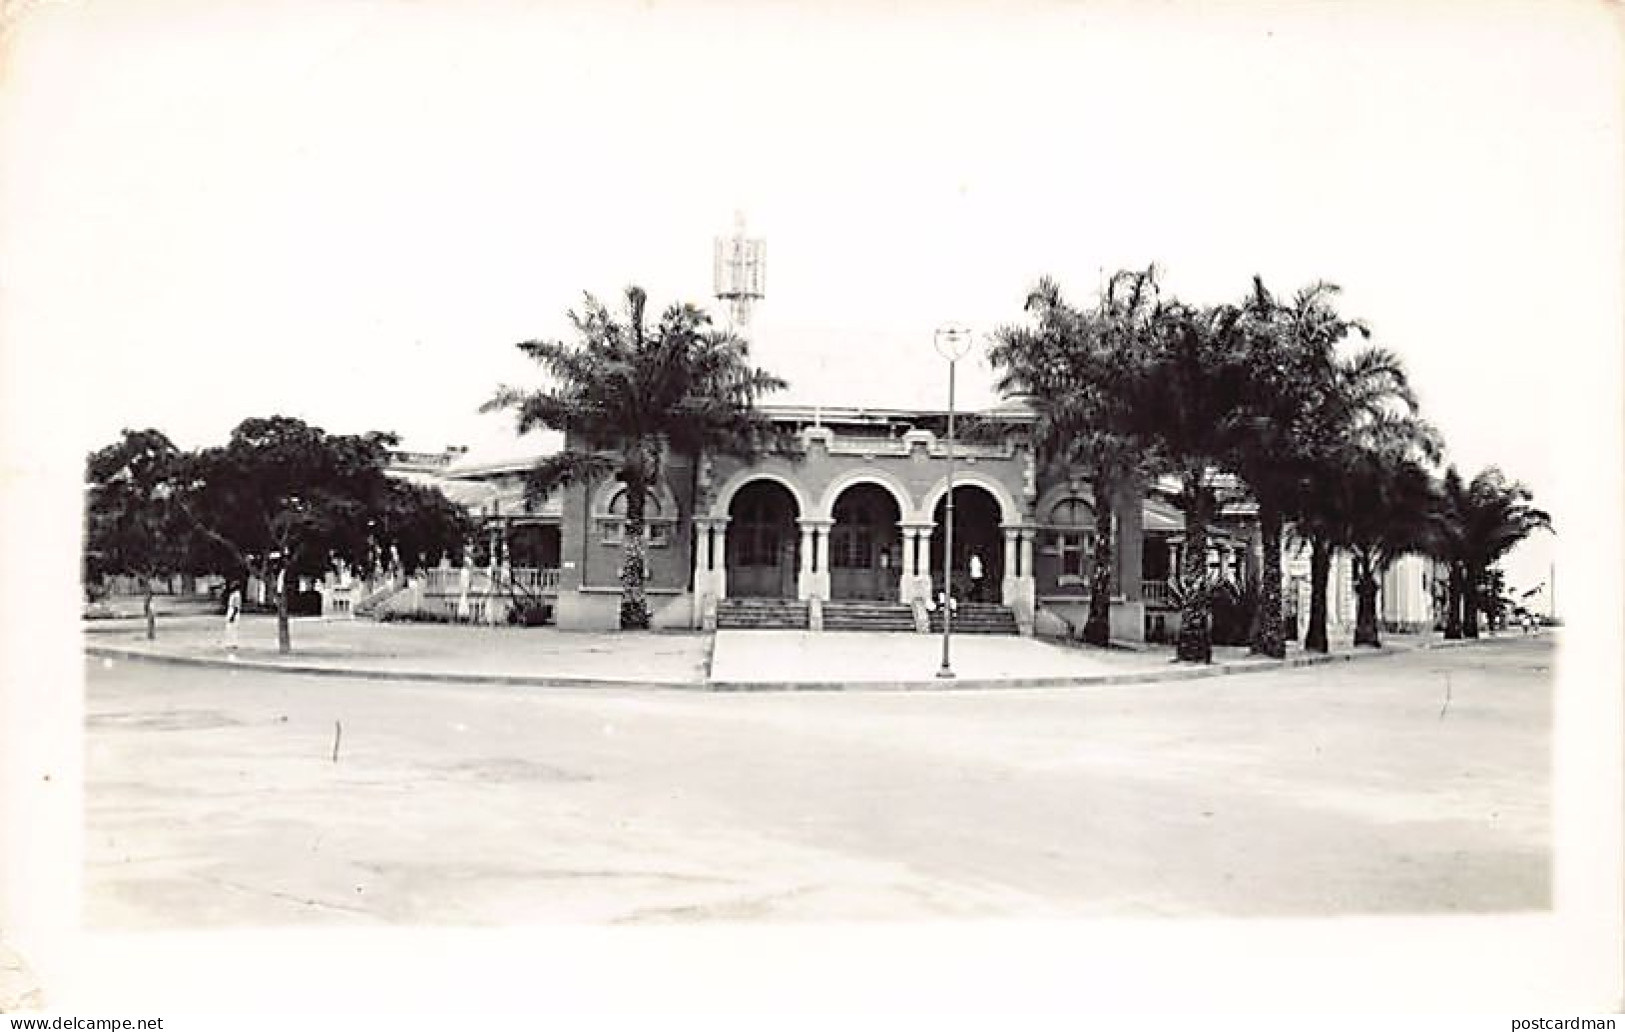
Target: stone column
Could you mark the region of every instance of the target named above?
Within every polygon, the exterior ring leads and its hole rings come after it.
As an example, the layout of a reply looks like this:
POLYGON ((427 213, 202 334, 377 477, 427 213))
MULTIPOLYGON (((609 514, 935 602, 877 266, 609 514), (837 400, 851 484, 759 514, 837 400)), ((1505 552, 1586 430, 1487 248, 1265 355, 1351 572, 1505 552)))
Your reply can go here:
POLYGON ((1012 527, 1005 527, 1003 531, 1004 540, 1003 559, 1003 572, 1001 584, 1001 603, 1007 606, 1013 605, 1015 601, 1018 557, 1018 538, 1021 531, 1012 527))
POLYGON ((830 530, 834 523, 833 519, 809 518, 802 521, 813 530, 814 548, 814 565, 809 584, 809 597, 827 601, 830 597, 829 542, 830 530))
POLYGON ((903 542, 899 582, 899 600, 904 603, 910 603, 917 597, 918 567, 917 551, 919 538, 919 527, 903 524, 901 528, 903 542))
POLYGON ((935 524, 916 525, 919 552, 916 563, 914 597, 921 598, 934 605, 934 596, 932 592, 932 578, 938 571, 931 569, 930 546, 935 524))
POLYGON ((694 562, 694 581, 692 626, 711 630, 714 626, 716 602, 726 596, 725 559, 727 517, 695 516, 694 521, 696 536, 694 562))
POLYGON ((472 584, 473 564, 473 550, 471 545, 465 545, 463 553, 463 559, 459 577, 459 596, 457 606, 457 615, 459 619, 467 620, 470 614, 469 595, 472 584))
POLYGON ((728 519, 723 519, 715 524, 713 537, 712 568, 711 572, 715 591, 715 597, 719 600, 727 597, 726 545, 728 519))
POLYGON ((815 596, 814 572, 817 542, 817 528, 806 520, 797 520, 800 536, 799 567, 797 578, 797 598, 804 601, 815 596))
POLYGON ((1033 632, 1036 609, 1036 582, 1033 565, 1033 537, 1039 528, 1029 524, 1002 525, 1005 543, 1005 567, 1002 588, 1002 602, 1013 610, 1020 633, 1030 636, 1033 632))
POLYGON ((491 624, 500 624, 505 622, 508 594, 512 579, 512 570, 510 548, 510 519, 504 518, 500 525, 500 541, 501 561, 498 582, 493 584, 492 599, 488 607, 487 618, 491 624))
POLYGON ((701 600, 705 595, 710 586, 710 567, 711 529, 704 517, 695 516, 693 520, 694 534, 694 544, 692 557, 693 611, 692 627, 701 627, 702 609, 701 600))

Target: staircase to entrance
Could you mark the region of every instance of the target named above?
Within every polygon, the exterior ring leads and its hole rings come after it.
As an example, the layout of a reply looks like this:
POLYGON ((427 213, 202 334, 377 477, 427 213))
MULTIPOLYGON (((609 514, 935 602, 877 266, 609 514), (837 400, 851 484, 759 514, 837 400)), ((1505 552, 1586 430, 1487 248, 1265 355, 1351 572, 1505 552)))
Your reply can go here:
POLYGON ((807 602, 790 599, 756 598, 728 598, 717 601, 716 625, 718 629, 787 629, 806 630, 809 626, 808 606, 807 602))
MULTIPOLYGON (((905 603, 871 600, 829 600, 822 603, 823 629, 827 631, 858 631, 914 633, 916 629, 911 607, 905 603)), ((717 601, 717 629, 782 629, 805 630, 809 628, 808 603, 804 601, 766 598, 730 598, 717 601)), ((1013 611, 1009 607, 988 603, 961 603, 954 616, 953 629, 956 633, 1017 635, 1018 629, 1013 611)), ((942 633, 941 613, 931 613, 930 625, 933 632, 942 633)))
MULTIPOLYGON (((1010 607, 993 603, 961 602, 953 614, 952 629, 954 633, 1017 635, 1018 628, 1014 613, 1010 607)), ((930 614, 930 625, 933 632, 940 633, 944 630, 941 609, 930 614)))
POLYGON ((826 631, 883 631, 914 632, 915 628, 912 608, 907 604, 884 601, 856 600, 830 600, 823 603, 823 626, 826 631))

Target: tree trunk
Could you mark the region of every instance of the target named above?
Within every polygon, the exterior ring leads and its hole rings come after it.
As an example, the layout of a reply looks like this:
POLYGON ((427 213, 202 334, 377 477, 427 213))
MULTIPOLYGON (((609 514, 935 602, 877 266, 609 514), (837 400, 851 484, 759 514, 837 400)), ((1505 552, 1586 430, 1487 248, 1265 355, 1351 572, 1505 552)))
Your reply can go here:
POLYGON ((1462 589, 1461 585, 1462 579, 1459 563, 1451 562, 1448 567, 1444 635, 1445 640, 1456 640, 1462 637, 1461 615, 1462 589))
POLYGON ((1210 663, 1212 656, 1211 625, 1211 601, 1207 576, 1206 532, 1207 504, 1201 472, 1186 472, 1183 498, 1186 526, 1184 559, 1182 573, 1184 588, 1181 609, 1181 623, 1176 646, 1176 659, 1183 662, 1210 663))
POLYGON ((1478 616, 1480 602, 1478 588, 1482 572, 1476 567, 1469 565, 1464 572, 1462 591, 1463 607, 1463 634, 1468 639, 1477 639, 1480 635, 1478 616))
POLYGON ((1377 647, 1381 646, 1377 612, 1377 599, 1379 586, 1372 561, 1367 557, 1356 554, 1354 562, 1355 569, 1357 608, 1353 645, 1377 647))
POLYGON ((1095 500, 1098 513, 1091 580, 1091 594, 1088 616, 1082 635, 1086 643, 1104 647, 1110 643, 1110 601, 1113 561, 1113 537, 1114 515, 1112 507, 1114 493, 1108 484, 1097 478, 1095 482, 1095 500))
POLYGON ((280 572, 274 584, 274 593, 276 598, 278 635, 278 651, 282 654, 291 653, 291 638, 288 605, 286 575, 285 570, 280 572))
POLYGON ((1331 560, 1331 548, 1317 535, 1311 542, 1311 599, 1304 645, 1306 651, 1325 653, 1329 651, 1327 626, 1328 616, 1328 591, 1331 560))
POLYGON ((154 593, 150 575, 143 577, 144 593, 144 613, 146 624, 146 637, 149 641, 155 639, 155 615, 153 605, 154 593))
POLYGON ((627 480, 625 489, 626 509, 623 543, 623 558, 620 576, 622 595, 620 606, 620 629, 647 629, 651 622, 645 591, 645 577, 646 543, 644 539, 646 487, 641 477, 627 480))
POLYGON ((1262 542, 1262 568, 1259 575, 1258 607, 1250 652, 1279 659, 1285 657, 1285 643, 1282 625, 1282 593, 1281 548, 1282 520, 1279 508, 1272 504, 1260 503, 1260 527, 1262 542))

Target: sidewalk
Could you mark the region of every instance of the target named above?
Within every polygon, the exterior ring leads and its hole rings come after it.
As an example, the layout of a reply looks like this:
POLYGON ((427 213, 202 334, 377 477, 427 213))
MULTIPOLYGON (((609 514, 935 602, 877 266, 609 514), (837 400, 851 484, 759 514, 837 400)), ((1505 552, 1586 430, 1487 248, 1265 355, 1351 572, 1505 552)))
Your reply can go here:
POLYGON ((243 618, 235 653, 225 649, 220 617, 159 620, 156 641, 146 641, 143 627, 86 624, 85 648, 91 655, 159 659, 175 662, 347 676, 566 686, 608 684, 691 687, 703 684, 710 645, 709 635, 653 633, 634 637, 610 632, 562 632, 552 628, 485 627, 298 618, 291 621, 292 654, 277 653, 275 617, 254 615, 243 618))
POLYGON ((88 655, 258 670, 371 678, 557 687, 626 686, 726 690, 786 688, 831 690, 846 689, 1014 688, 1171 681, 1379 656, 1460 643, 1440 641, 1435 635, 1386 635, 1382 650, 1354 649, 1347 639, 1333 641, 1330 654, 1306 653, 1293 644, 1282 662, 1249 655, 1245 647, 1215 647, 1212 665, 1174 664, 1172 646, 1100 649, 1038 639, 964 634, 953 637, 951 656, 954 679, 938 678, 943 640, 937 635, 853 632, 735 631, 676 633, 562 632, 552 628, 500 628, 303 618, 292 621, 293 653, 277 653, 275 618, 254 616, 244 619, 235 653, 225 649, 218 617, 182 617, 159 621, 157 640, 148 643, 140 626, 85 623, 85 647, 88 655))

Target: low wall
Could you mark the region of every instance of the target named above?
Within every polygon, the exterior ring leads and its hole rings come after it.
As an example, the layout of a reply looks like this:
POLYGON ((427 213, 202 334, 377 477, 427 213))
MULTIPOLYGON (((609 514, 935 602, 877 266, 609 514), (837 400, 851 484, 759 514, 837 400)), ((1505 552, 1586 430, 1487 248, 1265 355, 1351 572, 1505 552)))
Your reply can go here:
MULTIPOLYGON (((557 626, 563 630, 597 631, 619 629, 620 591, 592 591, 562 591, 557 598, 555 616, 557 626)), ((687 592, 655 589, 646 591, 647 603, 651 613, 651 627, 658 629, 690 629, 693 625, 693 597, 687 592)))
MULTIPOLYGON (((1034 619, 1034 633, 1040 636, 1059 637, 1069 634, 1080 636, 1087 622, 1089 609, 1088 600, 1080 598, 1076 600, 1043 600, 1034 619)), ((1145 616, 1146 607, 1144 602, 1113 599, 1109 612, 1109 633, 1113 640, 1141 642, 1146 640, 1145 616)))

